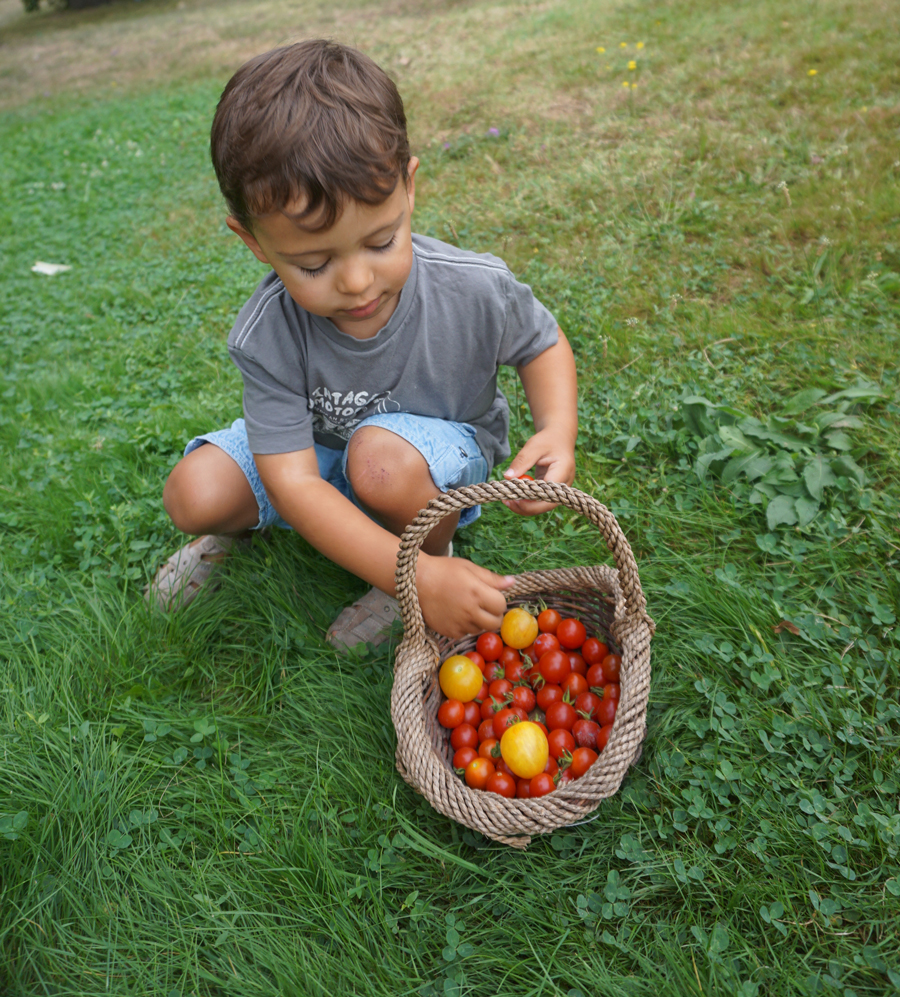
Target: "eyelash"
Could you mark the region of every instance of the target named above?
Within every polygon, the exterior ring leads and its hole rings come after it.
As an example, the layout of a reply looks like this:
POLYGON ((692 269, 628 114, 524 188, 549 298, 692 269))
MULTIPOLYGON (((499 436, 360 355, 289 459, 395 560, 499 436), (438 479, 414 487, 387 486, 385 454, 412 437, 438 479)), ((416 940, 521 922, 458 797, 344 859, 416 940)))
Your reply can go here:
MULTIPOLYGON (((302 274, 307 277, 312 278, 316 277, 324 273, 328 266, 330 261, 326 261, 321 267, 314 269, 308 269, 301 266, 298 267, 302 274)), ((385 245, 369 247, 372 252, 385 252, 394 246, 396 239, 395 233, 385 245)))

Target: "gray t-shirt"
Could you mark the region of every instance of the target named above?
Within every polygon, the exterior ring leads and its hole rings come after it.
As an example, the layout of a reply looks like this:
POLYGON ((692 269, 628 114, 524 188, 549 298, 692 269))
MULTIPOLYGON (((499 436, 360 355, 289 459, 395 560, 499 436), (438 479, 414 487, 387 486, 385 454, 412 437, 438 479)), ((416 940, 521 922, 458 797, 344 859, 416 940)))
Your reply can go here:
POLYGON ((339 331, 330 320, 310 314, 295 303, 274 271, 267 275, 242 309, 228 338, 228 348, 243 377, 243 402, 249 445, 254 454, 289 453, 318 444, 342 450, 356 425, 370 414, 400 411, 470 424, 476 429, 476 439, 490 467, 509 455, 507 402, 497 386, 498 365, 525 365, 558 341, 557 322, 527 286, 517 281, 503 262, 494 256, 465 251, 431 238, 413 235, 413 266, 396 308, 385 326, 374 337, 361 341, 339 331))

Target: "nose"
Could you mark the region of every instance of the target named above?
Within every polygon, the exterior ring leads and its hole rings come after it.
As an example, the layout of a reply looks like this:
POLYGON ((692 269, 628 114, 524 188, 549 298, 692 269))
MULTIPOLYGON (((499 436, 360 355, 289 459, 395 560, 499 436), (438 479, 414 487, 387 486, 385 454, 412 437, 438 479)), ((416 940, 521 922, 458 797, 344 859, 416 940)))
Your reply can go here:
POLYGON ((359 255, 354 255, 342 261, 337 278, 338 289, 343 293, 349 295, 360 295, 370 287, 374 279, 374 275, 371 267, 364 258, 359 255))

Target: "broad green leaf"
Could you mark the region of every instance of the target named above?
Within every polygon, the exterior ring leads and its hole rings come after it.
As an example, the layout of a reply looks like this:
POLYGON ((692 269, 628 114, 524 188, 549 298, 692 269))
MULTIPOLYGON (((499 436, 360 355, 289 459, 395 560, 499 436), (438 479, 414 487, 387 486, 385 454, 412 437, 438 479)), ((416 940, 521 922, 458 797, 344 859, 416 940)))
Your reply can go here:
POLYGON ((848 388, 828 396, 822 400, 823 404, 830 403, 840 399, 856 400, 863 399, 868 399, 873 401, 878 398, 883 397, 883 393, 878 386, 878 385, 872 382, 860 382, 855 386, 848 388))
POLYGON ((744 454, 733 457, 728 462, 724 468, 721 476, 723 483, 727 484, 741 475, 752 481, 768 472, 774 465, 773 459, 762 454, 758 449, 749 454, 744 454))
POLYGON ((815 517, 818 512, 819 504, 816 500, 801 496, 796 499, 796 508, 798 516, 798 525, 805 528, 815 517))
POLYGON ((686 427, 690 433, 697 437, 706 437, 716 432, 716 427, 710 417, 710 412, 715 411, 715 406, 705 398, 698 396, 690 396, 682 400, 682 416, 686 427))
POLYGON ((701 455, 695 463, 694 470, 698 477, 703 480, 712 463, 726 459, 734 452, 734 448, 729 447, 718 451, 701 455))
POLYGON ((850 451, 853 447, 853 443, 847 434, 841 431, 835 431, 827 434, 825 438, 828 445, 833 449, 843 451, 850 451))
POLYGON ((720 426, 718 429, 719 436, 724 444, 742 452, 759 452, 754 443, 749 440, 740 429, 735 426, 720 426))
POLYGON ((780 525, 795 525, 798 521, 796 509, 796 500, 789 496, 780 494, 770 501, 766 509, 767 523, 770 530, 780 525))
POLYGON ((786 402, 782 408, 782 413, 786 415, 795 415, 805 411, 825 396, 826 392, 824 390, 816 388, 808 388, 802 390, 794 395, 786 402))
POLYGON ((830 461, 830 465, 835 474, 853 478, 861 486, 865 484, 866 476, 862 468, 850 457, 846 455, 843 455, 830 461))
POLYGON ((814 420, 817 426, 823 431, 829 428, 852 429, 858 429, 864 427, 864 421, 857 416, 851 415, 840 412, 824 412, 817 415, 814 420))
POLYGON ((825 488, 836 483, 836 478, 830 466, 821 455, 816 455, 804 469, 803 474, 803 480, 809 492, 810 496, 817 500, 821 500, 825 488))

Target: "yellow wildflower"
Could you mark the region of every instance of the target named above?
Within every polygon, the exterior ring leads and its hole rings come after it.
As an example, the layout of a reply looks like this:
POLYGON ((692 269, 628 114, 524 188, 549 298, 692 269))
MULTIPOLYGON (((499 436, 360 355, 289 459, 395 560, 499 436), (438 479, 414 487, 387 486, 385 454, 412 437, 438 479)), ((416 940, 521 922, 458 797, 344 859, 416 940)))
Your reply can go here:
POLYGON ((636 70, 637 66, 637 65, 636 61, 632 60, 628 62, 628 69, 631 70, 636 70))
POLYGON ((629 88, 630 84, 628 80, 624 80, 623 82, 622 80, 622 85, 627 88, 628 86, 629 88))
POLYGON ((644 43, 639 41, 636 45, 636 49, 640 50, 644 48, 644 43))
POLYGON ((637 87, 637 83, 631 83, 630 86, 633 89, 637 87))
POLYGON ((602 46, 598 46, 596 49, 597 54, 598 53, 605 53, 606 49, 602 46))
POLYGON ((627 43, 623 42, 621 43, 620 44, 620 48, 627 48, 627 43))
POLYGON ((812 77, 813 76, 817 75, 817 70, 813 69, 808 70, 808 76, 812 77))

